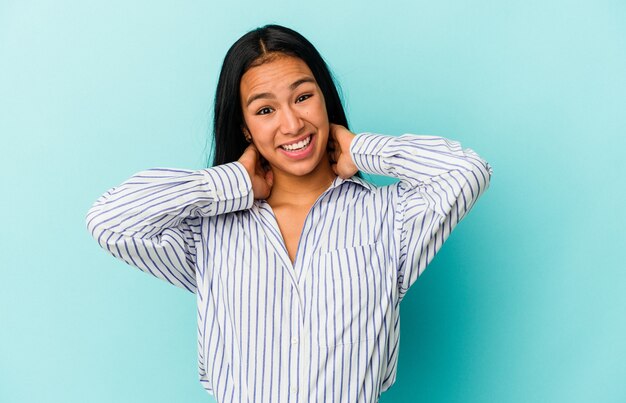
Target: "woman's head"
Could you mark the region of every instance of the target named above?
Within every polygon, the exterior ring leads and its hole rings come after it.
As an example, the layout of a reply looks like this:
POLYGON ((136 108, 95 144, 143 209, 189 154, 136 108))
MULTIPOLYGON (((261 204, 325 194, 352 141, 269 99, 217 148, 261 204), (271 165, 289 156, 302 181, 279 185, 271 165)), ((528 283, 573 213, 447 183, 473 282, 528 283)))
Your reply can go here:
MULTIPOLYGON (((242 86, 251 83, 258 88, 270 88, 259 80, 267 66, 276 66, 280 72, 281 67, 294 74, 300 73, 306 77, 306 69, 313 78, 315 87, 319 90, 325 109, 327 121, 347 126, 347 119, 337 90, 327 65, 312 44, 300 34, 290 29, 276 25, 268 25, 249 32, 234 43, 225 56, 216 91, 214 119, 214 153, 213 166, 238 160, 248 144, 244 136, 244 130, 255 136, 254 123, 250 118, 257 119, 269 110, 261 111, 258 115, 244 110, 249 99, 242 99, 242 86)), ((283 135, 288 136, 292 130, 288 128, 283 135)), ((302 130, 306 130, 307 123, 303 123, 302 130)), ((244 90, 255 90, 248 85, 244 90)), ((303 86, 313 84, 304 82, 303 86)), ((298 102, 306 98, 298 98, 298 102)), ((303 132, 294 135, 307 134, 303 132)))

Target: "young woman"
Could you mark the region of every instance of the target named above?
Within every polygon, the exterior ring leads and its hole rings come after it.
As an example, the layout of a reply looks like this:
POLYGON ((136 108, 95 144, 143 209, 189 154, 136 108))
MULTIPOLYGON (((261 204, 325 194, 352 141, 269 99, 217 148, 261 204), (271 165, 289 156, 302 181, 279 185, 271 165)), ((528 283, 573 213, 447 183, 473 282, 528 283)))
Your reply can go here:
POLYGON ((315 48, 302 35, 281 26, 270 25, 251 31, 238 40, 226 54, 219 80, 215 103, 213 167, 197 170, 158 168, 142 171, 99 197, 86 216, 88 230, 104 249, 125 262, 197 295, 199 376, 203 387, 220 402, 296 402, 300 401, 373 402, 395 382, 399 339, 399 305, 406 292, 430 262, 459 221, 464 217, 488 186, 492 170, 474 151, 444 137, 407 134, 397 137, 366 133, 356 136, 348 130, 345 114, 328 68, 315 48), (394 177, 400 181, 384 188, 374 186, 358 176, 358 171, 394 177))

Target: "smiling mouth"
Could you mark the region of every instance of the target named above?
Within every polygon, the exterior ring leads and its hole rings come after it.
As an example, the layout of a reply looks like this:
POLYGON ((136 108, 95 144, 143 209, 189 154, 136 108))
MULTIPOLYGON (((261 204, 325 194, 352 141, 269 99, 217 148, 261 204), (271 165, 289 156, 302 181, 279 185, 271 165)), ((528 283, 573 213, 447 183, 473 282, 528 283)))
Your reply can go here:
POLYGON ((311 141, 312 135, 309 135, 308 137, 296 143, 285 145, 280 146, 283 150, 292 152, 304 150, 310 143, 311 141))

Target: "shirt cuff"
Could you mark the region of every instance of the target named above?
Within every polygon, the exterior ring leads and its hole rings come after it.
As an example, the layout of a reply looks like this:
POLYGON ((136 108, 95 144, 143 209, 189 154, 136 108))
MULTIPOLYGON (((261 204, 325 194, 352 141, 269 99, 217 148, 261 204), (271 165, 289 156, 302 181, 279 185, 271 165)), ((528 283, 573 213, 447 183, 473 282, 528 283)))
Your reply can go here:
POLYGON ((220 214, 228 212, 251 208, 254 201, 254 196, 252 190, 252 184, 249 175, 243 165, 237 161, 224 164, 201 170, 208 184, 210 194, 213 196, 215 203, 224 202, 230 207, 225 209, 220 209, 220 214))
POLYGON ((352 140, 349 150, 353 161, 359 170, 366 173, 387 176, 391 174, 390 166, 385 160, 382 152, 394 139, 394 137, 370 133, 361 133, 352 140))

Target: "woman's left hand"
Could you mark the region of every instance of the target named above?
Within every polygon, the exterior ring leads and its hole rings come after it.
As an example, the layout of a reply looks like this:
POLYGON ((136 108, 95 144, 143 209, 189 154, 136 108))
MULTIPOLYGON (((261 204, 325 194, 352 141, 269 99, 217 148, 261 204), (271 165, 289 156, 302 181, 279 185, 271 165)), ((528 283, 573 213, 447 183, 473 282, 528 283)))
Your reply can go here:
POLYGON ((344 179, 350 178, 358 172, 358 169, 353 161, 349 151, 352 140, 357 136, 341 125, 334 124, 330 123, 329 148, 329 153, 333 171, 339 176, 344 179))

